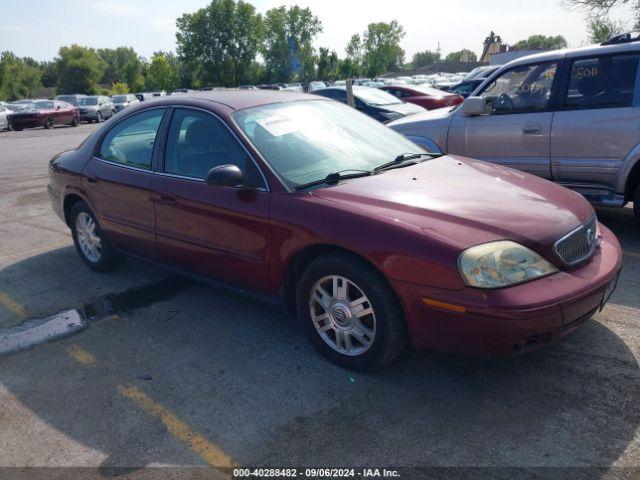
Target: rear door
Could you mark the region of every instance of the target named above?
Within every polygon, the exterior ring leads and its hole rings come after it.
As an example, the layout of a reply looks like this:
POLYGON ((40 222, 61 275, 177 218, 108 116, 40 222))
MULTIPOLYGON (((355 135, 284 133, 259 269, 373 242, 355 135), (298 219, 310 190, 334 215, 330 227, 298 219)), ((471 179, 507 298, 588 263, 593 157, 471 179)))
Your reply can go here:
POLYGON ((550 137, 553 114, 553 96, 557 86, 558 62, 546 62, 514 67, 504 72, 487 85, 478 95, 484 97, 490 107, 490 114, 468 117, 463 115, 463 109, 459 108, 455 113, 451 125, 447 143, 447 153, 463 155, 507 166, 546 178, 551 178, 550 157, 550 137))
POLYGON ((551 141, 551 156, 553 179, 558 182, 582 193, 594 202, 604 202, 615 197, 618 176, 626 156, 640 141, 640 109, 638 105, 637 90, 640 51, 615 55, 595 56, 571 59, 563 85, 559 108, 553 122, 551 141))
POLYGON ((95 155, 91 158, 84 170, 86 191, 103 229, 111 241, 116 245, 144 256, 156 257, 155 228, 155 211, 151 196, 151 184, 156 153, 155 142, 163 116, 166 112, 166 108, 151 108, 135 114, 114 125, 106 134, 100 143, 95 155))
POLYGON ((265 180, 253 160, 224 122, 210 112, 186 108, 176 108, 167 135, 163 170, 154 176, 152 187, 157 216, 156 225, 158 251, 162 261, 193 272, 252 290, 265 291, 267 286, 269 239, 269 194, 265 180), (205 183, 205 177, 211 168, 226 164, 235 164, 244 172, 244 187, 236 188, 212 186, 205 183))

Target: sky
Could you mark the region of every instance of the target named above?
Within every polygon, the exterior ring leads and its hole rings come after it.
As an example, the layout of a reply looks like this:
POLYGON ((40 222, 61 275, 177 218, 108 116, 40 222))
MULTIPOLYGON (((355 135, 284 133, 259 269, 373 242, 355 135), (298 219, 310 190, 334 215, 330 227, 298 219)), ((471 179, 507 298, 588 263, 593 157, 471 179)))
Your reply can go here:
MULTIPOLYGON (((344 56, 344 48, 353 33, 362 32, 370 22, 397 20, 405 29, 406 35, 402 42, 408 62, 416 51, 437 49, 439 44, 443 55, 466 47, 480 54, 484 38, 493 30, 507 43, 514 43, 533 34, 564 35, 570 46, 579 46, 587 43, 585 12, 569 8, 565 0, 538 0, 534 3, 515 0, 487 0, 483 2, 475 0, 278 0, 248 0, 262 13, 275 6, 293 4, 310 7, 323 23, 323 31, 316 40, 315 45, 335 49, 339 56, 344 56)), ((48 60, 55 57, 60 46, 76 43, 96 48, 113 48, 119 46, 131 46, 141 55, 148 58, 156 51, 175 51, 175 21, 182 13, 194 11, 206 5, 209 0, 0 0, 0 51, 10 50, 19 56, 29 56, 39 60, 48 60)), ((632 24, 629 8, 622 6, 613 11, 613 17, 632 24)))

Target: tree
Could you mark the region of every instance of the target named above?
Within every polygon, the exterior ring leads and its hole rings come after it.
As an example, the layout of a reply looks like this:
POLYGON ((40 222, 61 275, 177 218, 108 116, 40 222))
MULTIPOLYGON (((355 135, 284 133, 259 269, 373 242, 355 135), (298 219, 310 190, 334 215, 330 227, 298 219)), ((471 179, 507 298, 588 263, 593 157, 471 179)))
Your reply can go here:
POLYGON ((158 52, 154 54, 146 72, 145 89, 155 91, 163 90, 171 92, 178 87, 178 70, 171 54, 162 52, 158 52))
POLYGON ((212 81, 220 85, 235 85, 253 80, 248 75, 259 51, 263 37, 263 24, 261 15, 257 13, 254 6, 241 0, 212 0, 209 5, 191 14, 185 14, 177 20, 178 31, 176 35, 179 55, 185 63, 196 69, 200 81, 208 82, 212 81))
MULTIPOLYGON (((635 23, 631 30, 640 30, 640 0, 569 0, 569 2, 590 12, 590 17, 607 16, 610 11, 616 7, 623 5, 631 4, 635 19, 635 23)), ((590 37, 593 32, 590 31, 590 37)), ((625 30, 629 30, 626 27, 625 30)))
POLYGON ((400 46, 400 40, 404 37, 405 33, 403 28, 395 19, 389 23, 381 22, 369 24, 363 36, 363 48, 364 52, 363 61, 365 73, 371 77, 395 69, 402 65, 404 58, 404 51, 400 46))
POLYGON ((320 47, 317 59, 317 66, 316 77, 321 80, 334 80, 338 74, 339 60, 335 51, 329 51, 329 48, 320 47))
POLYGON ((569 45, 566 40, 562 35, 554 36, 546 36, 541 34, 537 34, 531 36, 524 40, 521 40, 511 47, 516 49, 533 50, 549 50, 565 48, 569 45))
POLYGON ((288 82, 295 78, 303 80, 311 80, 314 75, 314 63, 313 40, 322 30, 322 24, 309 8, 302 8, 298 6, 289 7, 281 6, 267 11, 264 20, 264 41, 263 54, 268 81, 275 82, 288 82))
POLYGON ((440 52, 435 52, 428 50, 424 51, 415 53, 412 60, 412 68, 418 68, 423 66, 432 65, 436 63, 440 60, 440 52))
POLYGON ((106 65, 104 61, 100 56, 97 51, 92 48, 84 47, 75 44, 69 47, 61 47, 59 51, 57 89, 58 93, 63 94, 71 94, 75 93, 86 94, 91 94, 97 91, 97 85, 105 71, 106 65))
POLYGON ((473 51, 466 49, 462 49, 462 50, 454 52, 449 53, 446 58, 447 62, 477 62, 477 55, 473 51))
POLYGON ((110 91, 112 95, 125 94, 129 93, 129 89, 127 84, 122 82, 116 82, 112 84, 111 89, 110 91))
POLYGON ((58 76, 57 69, 57 62, 53 61, 45 61, 40 63, 39 68, 42 73, 42 83, 44 87, 55 87, 57 83, 58 76))
POLYGON ((42 73, 36 62, 16 57, 13 53, 7 51, 0 54, 0 98, 10 101, 25 98, 32 97, 35 90, 42 87, 41 77, 42 73))
POLYGON ((142 61, 133 48, 129 47, 119 47, 115 49, 99 49, 98 53, 105 63, 105 69, 100 82, 106 84, 121 83, 125 83, 135 89, 142 86, 144 79, 142 75, 142 61))
POLYGON ((604 15, 592 15, 588 17, 587 25, 587 29, 589 36, 589 41, 593 43, 601 43, 607 41, 613 37, 622 33, 626 30, 623 22, 614 20, 604 15))

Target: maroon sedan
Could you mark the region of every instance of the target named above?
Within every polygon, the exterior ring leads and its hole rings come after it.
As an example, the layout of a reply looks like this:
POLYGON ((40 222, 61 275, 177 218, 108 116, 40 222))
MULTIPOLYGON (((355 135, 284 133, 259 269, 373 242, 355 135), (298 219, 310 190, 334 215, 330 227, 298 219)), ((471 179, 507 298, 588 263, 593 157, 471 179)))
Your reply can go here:
POLYGON ((72 105, 66 102, 54 100, 34 100, 33 102, 26 104, 25 108, 17 112, 11 113, 8 117, 9 122, 13 130, 19 131, 27 128, 42 127, 46 129, 52 128, 56 125, 64 125, 77 126, 79 122, 80 118, 78 109, 72 105))
POLYGON ((621 263, 620 246, 612 233, 598 223, 592 207, 581 196, 548 181, 507 168, 465 158, 429 154, 387 127, 340 103, 305 94, 265 91, 223 91, 170 97, 134 106, 107 122, 76 149, 58 155, 51 160, 49 193, 55 210, 70 228, 80 257, 92 269, 105 272, 119 265, 125 253, 167 265, 193 276, 280 301, 296 312, 314 345, 331 360, 350 368, 370 368, 389 363, 408 346, 478 354, 508 354, 526 352, 564 336, 604 305, 614 288, 621 263))
POLYGON ((464 101, 464 98, 460 95, 443 91, 424 85, 400 85, 396 86, 384 86, 379 88, 407 102, 415 104, 429 110, 458 105, 464 101))

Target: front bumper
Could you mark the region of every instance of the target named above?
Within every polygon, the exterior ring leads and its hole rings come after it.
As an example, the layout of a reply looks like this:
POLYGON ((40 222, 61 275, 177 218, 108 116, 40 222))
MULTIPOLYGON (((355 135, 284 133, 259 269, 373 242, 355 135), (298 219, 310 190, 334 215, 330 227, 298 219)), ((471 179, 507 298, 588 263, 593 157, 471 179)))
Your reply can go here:
POLYGON ((42 127, 44 126, 45 118, 43 117, 21 117, 10 117, 8 120, 12 127, 13 128, 27 128, 42 127))
POLYGON ((601 308, 615 285, 621 266, 621 248, 614 234, 600 224, 601 244, 588 263, 569 271, 560 272, 541 279, 512 287, 498 290, 481 290, 467 287, 458 291, 450 291, 394 281, 394 286, 404 305, 413 348, 435 350, 476 355, 506 355, 523 353, 551 343, 572 331, 601 308), (423 301, 424 297, 444 303, 445 308, 427 306, 423 301), (464 307, 464 312, 448 310, 446 303, 464 307))
POLYGON ((98 118, 98 111, 96 110, 92 110, 82 111, 81 109, 80 114, 81 120, 97 120, 98 118))

